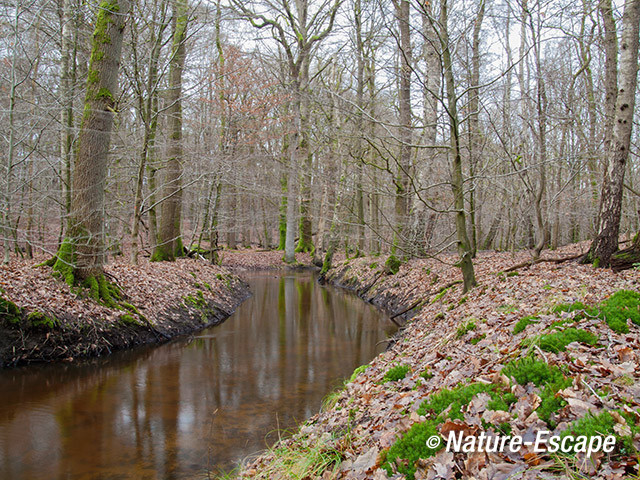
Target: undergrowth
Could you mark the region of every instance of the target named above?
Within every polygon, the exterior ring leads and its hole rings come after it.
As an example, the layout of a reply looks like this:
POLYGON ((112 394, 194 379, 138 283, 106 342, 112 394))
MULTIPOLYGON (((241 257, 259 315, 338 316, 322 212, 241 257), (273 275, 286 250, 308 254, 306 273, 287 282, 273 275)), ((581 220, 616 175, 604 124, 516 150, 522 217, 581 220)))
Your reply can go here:
POLYGON ((397 365, 392 367, 387 371, 383 377, 382 382, 384 383, 392 381, 397 381, 403 379, 407 374, 409 370, 409 365, 397 365))
POLYGON ((516 335, 520 333, 525 330, 527 326, 537 323, 537 320, 539 320, 539 317, 531 315, 527 315, 529 316, 522 317, 515 325, 513 330, 513 334, 516 335))
POLYGON ((598 339, 597 335, 585 330, 571 327, 566 329, 549 334, 539 336, 537 340, 538 345, 542 350, 554 353, 565 351, 567 345, 573 342, 579 342, 594 346, 598 339))
POLYGON ((439 420, 430 420, 422 423, 416 423, 397 441, 391 447, 383 458, 382 468, 386 470, 390 476, 394 473, 394 465, 398 472, 404 474, 407 479, 414 480, 416 471, 416 462, 422 458, 427 458, 436 454, 442 447, 442 442, 435 448, 429 448, 426 440, 433 436, 439 435, 438 426, 439 420))
POLYGON ((456 339, 458 339, 462 337, 467 333, 470 331, 474 330, 476 328, 476 324, 474 320, 470 320, 460 325, 456 332, 456 339))

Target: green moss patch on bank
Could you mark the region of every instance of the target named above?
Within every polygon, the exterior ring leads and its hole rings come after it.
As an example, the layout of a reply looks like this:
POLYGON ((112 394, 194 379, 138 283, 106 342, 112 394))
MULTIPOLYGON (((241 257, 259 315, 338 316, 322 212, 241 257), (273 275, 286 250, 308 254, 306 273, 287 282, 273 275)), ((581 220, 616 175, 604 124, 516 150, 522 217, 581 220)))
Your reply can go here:
MULTIPOLYGON (((436 260, 411 260, 392 276, 377 257, 351 259, 338 264, 326 275, 329 282, 349 288, 366 300, 381 306, 405 324, 394 344, 334 392, 322 412, 309 419, 295 434, 247 466, 238 475, 252 479, 251 472, 270 471, 274 478, 286 478, 286 472, 277 468, 280 457, 297 448, 299 438, 338 438, 339 432, 350 431, 349 445, 329 467, 308 478, 364 479, 379 480, 390 478, 490 478, 498 469, 505 478, 605 478, 600 472, 609 472, 619 478, 637 478, 637 453, 640 445, 640 327, 635 323, 636 295, 640 281, 640 271, 615 272, 572 263, 540 263, 520 269, 517 275, 495 275, 515 264, 526 264, 526 256, 480 252, 475 265, 480 286, 463 295, 453 257, 436 260), (435 447, 425 444, 429 437, 439 435, 443 441, 451 430, 496 435, 530 435, 544 429, 557 435, 607 433, 616 435, 616 447, 610 455, 585 459, 583 455, 535 454, 526 448, 508 457, 445 452, 442 442, 435 447)), ((564 250, 567 256, 576 255, 571 246, 564 250)))
POLYGON ((25 261, 0 267, 0 366, 4 367, 36 362, 77 359, 108 354, 114 351, 150 343, 158 343, 222 322, 248 295, 248 288, 239 278, 222 268, 195 259, 181 259, 176 262, 142 263, 138 266, 116 263, 106 266, 106 273, 112 281, 97 282, 85 288, 67 284, 65 276, 53 277, 51 273, 53 267, 50 263, 37 265, 25 261))

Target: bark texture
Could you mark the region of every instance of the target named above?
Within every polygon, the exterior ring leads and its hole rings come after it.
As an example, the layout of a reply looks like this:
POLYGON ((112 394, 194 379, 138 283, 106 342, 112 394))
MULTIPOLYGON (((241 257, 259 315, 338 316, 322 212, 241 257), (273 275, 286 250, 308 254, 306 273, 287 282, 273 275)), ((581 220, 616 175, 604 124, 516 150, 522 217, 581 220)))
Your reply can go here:
POLYGON ((110 2, 102 2, 99 7, 92 42, 92 50, 89 67, 85 103, 72 182, 71 213, 67 239, 60 248, 56 270, 64 272, 67 281, 87 280, 102 275, 105 256, 104 223, 104 195, 111 131, 116 108, 116 96, 123 36, 129 5, 127 0, 114 0, 110 2))

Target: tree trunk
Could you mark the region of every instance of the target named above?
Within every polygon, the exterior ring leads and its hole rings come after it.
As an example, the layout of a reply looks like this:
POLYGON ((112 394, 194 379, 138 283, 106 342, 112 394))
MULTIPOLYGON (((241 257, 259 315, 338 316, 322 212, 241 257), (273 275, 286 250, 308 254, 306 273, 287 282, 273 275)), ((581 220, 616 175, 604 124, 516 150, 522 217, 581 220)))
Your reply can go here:
POLYGON ((144 137, 138 165, 131 232, 131 255, 130 260, 133 265, 137 264, 139 251, 139 231, 142 218, 143 189, 145 172, 150 153, 155 151, 155 142, 157 127, 157 102, 157 85, 159 57, 163 38, 164 22, 161 23, 160 28, 156 31, 157 15, 157 10, 155 2, 151 26, 151 40, 152 48, 149 59, 146 86, 146 99, 141 95, 139 99, 140 107, 140 112, 144 126, 144 137))
POLYGON ((473 267, 471 247, 467 232, 466 217, 464 201, 464 179, 463 174, 458 115, 457 110, 457 99, 455 89, 455 82, 449 42, 448 27, 448 17, 447 0, 443 0, 441 7, 440 20, 440 35, 443 57, 444 76, 446 84, 450 130, 451 153, 453 157, 451 176, 451 185, 454 198, 455 218, 458 251, 460 258, 459 264, 463 275, 463 291, 467 292, 477 284, 473 267))
POLYGON ((626 0, 623 17, 623 29, 620 47, 620 83, 617 95, 611 141, 606 153, 606 162, 600 204, 598 233, 583 261, 592 263, 601 267, 609 267, 612 254, 618 250, 618 241, 622 203, 624 179, 631 138, 637 81, 640 10, 640 0, 626 0))
POLYGON ((165 182, 163 190, 163 202, 161 208, 161 222, 159 230, 159 238, 152 257, 152 261, 173 261, 176 257, 183 256, 184 252, 181 235, 182 183, 182 166, 183 162, 182 141, 182 78, 186 55, 185 41, 188 18, 188 0, 174 0, 173 6, 174 10, 172 52, 169 74, 168 108, 167 110, 170 135, 168 149, 168 160, 165 173, 165 182))
POLYGON ((395 254, 397 249, 405 250, 409 207, 409 190, 411 167, 412 118, 411 107, 411 78, 412 58, 410 28, 410 4, 408 0, 395 0, 394 2, 399 31, 399 40, 398 51, 400 59, 399 64, 399 117, 400 131, 399 138, 400 142, 397 174, 394 183, 396 188, 395 201, 395 233, 392 254, 395 254))
POLYGON ((471 250, 472 258, 476 256, 478 242, 477 238, 476 213, 476 189, 475 170, 480 157, 481 137, 479 118, 480 55, 480 36, 485 10, 485 0, 480 0, 479 8, 474 25, 472 45, 471 83, 469 91, 469 107, 470 111, 469 118, 469 163, 471 186, 469 194, 469 204, 470 210, 469 214, 471 227, 471 250))
POLYGON ((76 159, 72 182, 71 214, 67 238, 60 247, 54 269, 62 274, 69 285, 84 281, 92 288, 92 294, 100 283, 99 293, 101 297, 109 295, 103 291, 104 281, 103 273, 104 251, 104 196, 111 131, 116 107, 116 94, 123 37, 129 4, 127 0, 114 0, 110 2, 104 2, 98 12, 92 43, 92 51, 89 67, 84 111, 79 135, 76 159))

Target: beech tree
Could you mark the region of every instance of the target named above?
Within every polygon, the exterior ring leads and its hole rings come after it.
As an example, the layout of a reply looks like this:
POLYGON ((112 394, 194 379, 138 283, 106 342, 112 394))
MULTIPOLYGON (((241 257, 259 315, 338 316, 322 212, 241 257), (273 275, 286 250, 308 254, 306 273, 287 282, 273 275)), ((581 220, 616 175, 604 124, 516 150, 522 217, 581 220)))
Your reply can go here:
POLYGON ((167 112, 170 132, 168 153, 169 157, 165 171, 164 188, 162 192, 161 216, 157 243, 152 256, 153 261, 173 260, 184 255, 184 250, 181 236, 183 151, 182 150, 182 79, 186 54, 185 42, 188 19, 188 0, 173 0, 173 35, 169 77, 168 108, 167 112))
POLYGON ((109 2, 102 2, 98 9, 92 41, 91 56, 89 65, 83 114, 72 181, 71 213, 67 235, 56 256, 54 270, 60 273, 70 285, 82 283, 90 287, 92 296, 106 300, 111 298, 110 288, 103 274, 105 254, 104 221, 105 186, 111 133, 114 117, 117 111, 116 97, 117 93, 120 61, 125 23, 129 8, 129 0, 113 0, 109 2))

